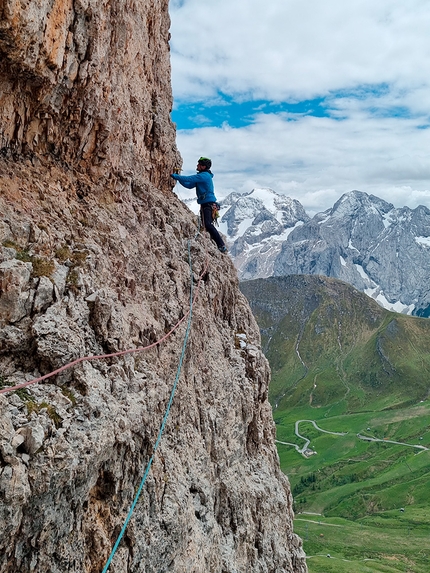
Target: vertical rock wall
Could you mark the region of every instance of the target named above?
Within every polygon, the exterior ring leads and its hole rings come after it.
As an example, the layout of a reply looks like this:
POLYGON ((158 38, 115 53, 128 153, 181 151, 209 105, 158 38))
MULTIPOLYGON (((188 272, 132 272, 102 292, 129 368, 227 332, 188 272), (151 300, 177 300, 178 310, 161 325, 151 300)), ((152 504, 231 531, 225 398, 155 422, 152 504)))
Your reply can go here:
POLYGON ((170 83, 168 0, 0 0, 0 148, 2 152, 55 157, 67 166, 103 179, 113 172, 126 177, 147 180, 158 186, 167 186, 169 169, 159 170, 160 165, 171 166, 179 161, 175 144, 174 129, 169 119, 172 103, 170 83))
MULTIPOLYGON (((171 100, 168 48, 168 18, 166 1, 0 0, 0 55, 0 387, 28 381, 78 358, 148 345, 168 332, 188 312, 191 280, 188 253, 192 261, 193 283, 210 262, 194 308, 192 328, 172 409, 145 488, 110 569, 123 572, 305 573, 306 567, 300 541, 293 533, 290 486, 280 471, 274 441, 274 427, 267 395, 269 369, 260 349, 259 333, 229 258, 220 254, 207 236, 196 236, 196 219, 170 190, 169 171, 179 160, 169 115, 171 100)), ((127 513, 151 453, 166 408, 180 358, 185 331, 185 323, 161 345, 139 353, 80 364, 56 377, 0 398, 0 572, 101 572, 127 513)))

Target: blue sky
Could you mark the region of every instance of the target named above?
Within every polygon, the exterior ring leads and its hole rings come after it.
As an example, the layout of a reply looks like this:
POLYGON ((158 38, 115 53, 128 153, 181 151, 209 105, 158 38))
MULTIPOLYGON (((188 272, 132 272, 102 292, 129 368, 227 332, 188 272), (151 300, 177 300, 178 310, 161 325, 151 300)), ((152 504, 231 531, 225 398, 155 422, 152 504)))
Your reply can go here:
POLYGON ((222 127, 226 121, 229 126, 239 128, 251 124, 258 114, 273 114, 288 113, 301 115, 305 114, 320 117, 329 117, 329 112, 325 106, 323 98, 316 98, 312 100, 306 100, 299 102, 272 102, 268 100, 244 101, 236 101, 230 96, 219 94, 219 98, 213 102, 177 102, 172 113, 172 119, 180 130, 187 130, 205 126, 222 127))
POLYGON ((310 213, 328 208, 346 191, 357 189, 377 195, 399 206, 430 205, 430 43, 427 38, 430 27, 430 6, 426 0, 352 0, 346 3, 339 0, 270 0, 218 0, 214 3, 203 3, 199 0, 171 0, 171 53, 174 108, 172 115, 178 130, 177 141, 184 160, 184 173, 193 173, 197 156, 204 155, 213 158, 217 193, 221 198, 232 191, 249 191, 254 187, 269 187, 299 200, 310 213))

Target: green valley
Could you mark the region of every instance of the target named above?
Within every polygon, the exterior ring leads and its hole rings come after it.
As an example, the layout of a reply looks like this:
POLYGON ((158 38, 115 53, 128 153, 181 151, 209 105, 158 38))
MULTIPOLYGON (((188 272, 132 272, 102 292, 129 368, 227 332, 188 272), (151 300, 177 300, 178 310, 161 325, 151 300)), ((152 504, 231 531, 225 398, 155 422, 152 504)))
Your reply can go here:
POLYGON ((289 276, 243 282, 241 288, 249 301, 261 330, 263 348, 273 370, 270 394, 277 431, 278 449, 282 469, 290 478, 296 512, 295 531, 303 538, 310 573, 412 572, 427 573, 430 569, 430 402, 430 321, 386 311, 365 295, 344 283, 323 277, 289 276))

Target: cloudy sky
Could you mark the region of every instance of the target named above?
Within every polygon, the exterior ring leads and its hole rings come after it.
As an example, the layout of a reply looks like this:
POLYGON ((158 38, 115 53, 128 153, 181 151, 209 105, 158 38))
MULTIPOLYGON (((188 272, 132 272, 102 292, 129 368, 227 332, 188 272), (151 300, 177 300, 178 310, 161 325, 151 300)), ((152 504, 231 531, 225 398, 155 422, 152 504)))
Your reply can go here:
MULTIPOLYGON (((178 145, 184 160, 183 173, 193 173, 199 155, 210 156, 213 161, 217 194, 220 199, 232 191, 246 192, 255 187, 269 187, 299 200, 310 214, 327 209, 345 192, 356 189, 377 195, 398 207, 406 205, 413 208, 421 203, 430 208, 430 5, 428 0, 216 0, 170 0, 172 83, 175 103, 172 118, 178 129, 178 145)), ((181 187, 182 199, 190 195, 181 187)))

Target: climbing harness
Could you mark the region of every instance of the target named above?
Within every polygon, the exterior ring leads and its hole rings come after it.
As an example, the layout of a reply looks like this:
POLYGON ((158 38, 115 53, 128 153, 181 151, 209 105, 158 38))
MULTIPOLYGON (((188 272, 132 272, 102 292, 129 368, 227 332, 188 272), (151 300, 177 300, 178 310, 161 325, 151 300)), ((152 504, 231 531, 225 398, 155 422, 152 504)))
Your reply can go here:
POLYGON ((200 223, 202 227, 206 230, 203 210, 205 206, 209 206, 211 207, 211 211, 212 223, 217 226, 219 226, 218 220, 220 216, 220 205, 217 203, 211 203, 207 204, 202 204, 200 207, 200 223))
POLYGON ((219 226, 218 220, 220 216, 220 205, 217 203, 213 203, 212 206, 212 216, 213 224, 217 226, 219 226))

